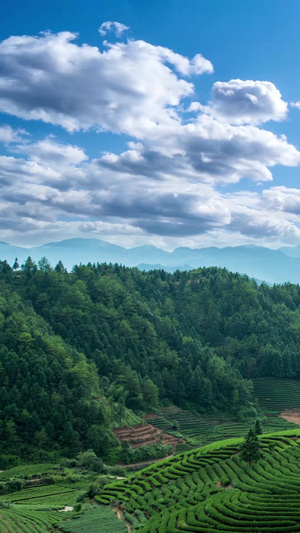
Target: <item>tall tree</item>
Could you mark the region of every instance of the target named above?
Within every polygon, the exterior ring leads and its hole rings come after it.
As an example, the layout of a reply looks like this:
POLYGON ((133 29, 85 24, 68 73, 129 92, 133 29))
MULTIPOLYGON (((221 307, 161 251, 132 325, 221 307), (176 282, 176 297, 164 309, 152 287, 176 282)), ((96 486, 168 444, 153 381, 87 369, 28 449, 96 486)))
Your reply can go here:
POLYGON ((20 268, 19 267, 18 258, 16 257, 12 268, 14 269, 12 270, 16 270, 20 268))
POLYGON ((253 462, 257 462, 261 457, 262 459, 262 454, 260 448, 260 443, 258 437, 251 427, 248 433, 240 447, 240 457, 243 461, 247 462, 250 467, 253 462))

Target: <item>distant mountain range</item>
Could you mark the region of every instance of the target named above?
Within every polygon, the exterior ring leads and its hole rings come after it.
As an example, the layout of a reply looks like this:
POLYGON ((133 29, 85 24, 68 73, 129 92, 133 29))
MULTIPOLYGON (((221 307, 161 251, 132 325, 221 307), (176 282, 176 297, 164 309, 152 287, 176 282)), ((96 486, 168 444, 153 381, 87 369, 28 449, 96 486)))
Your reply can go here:
POLYGON ((172 252, 168 252, 150 245, 136 247, 129 249, 98 239, 85 239, 78 238, 55 242, 51 242, 38 247, 26 248, 12 245, 0 241, 0 260, 6 259, 11 266, 17 256, 20 265, 30 255, 36 262, 45 255, 53 266, 60 260, 70 270, 76 264, 83 263, 105 262, 119 263, 129 266, 135 266, 146 270, 163 268, 168 271, 181 270, 189 270, 205 266, 213 266, 224 267, 233 272, 244 273, 253 278, 270 283, 283 283, 288 281, 294 283, 300 283, 300 246, 292 247, 285 247, 275 250, 259 246, 249 245, 221 248, 213 247, 194 249, 185 247, 177 248, 172 252))

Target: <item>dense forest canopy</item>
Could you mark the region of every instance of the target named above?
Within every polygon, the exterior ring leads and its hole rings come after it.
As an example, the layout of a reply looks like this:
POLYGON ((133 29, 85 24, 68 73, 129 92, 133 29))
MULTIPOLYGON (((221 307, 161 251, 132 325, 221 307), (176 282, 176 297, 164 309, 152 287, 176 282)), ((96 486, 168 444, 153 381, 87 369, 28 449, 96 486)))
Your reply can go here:
POLYGON ((70 456, 90 447, 104 459, 117 442, 110 430, 128 409, 138 412, 152 411, 161 403, 173 402, 184 408, 194 407, 203 412, 220 410, 243 414, 251 411, 252 390, 251 378, 261 376, 300 377, 300 287, 292 284, 271 287, 219 268, 203 268, 190 272, 167 273, 161 269, 147 272, 118 265, 92 264, 76 266, 69 274, 60 261, 53 270, 45 257, 36 265, 29 257, 19 270, 16 263, 12 269, 5 261, 0 263, 0 394, 0 452, 30 456, 39 448, 46 451, 57 449, 70 456))

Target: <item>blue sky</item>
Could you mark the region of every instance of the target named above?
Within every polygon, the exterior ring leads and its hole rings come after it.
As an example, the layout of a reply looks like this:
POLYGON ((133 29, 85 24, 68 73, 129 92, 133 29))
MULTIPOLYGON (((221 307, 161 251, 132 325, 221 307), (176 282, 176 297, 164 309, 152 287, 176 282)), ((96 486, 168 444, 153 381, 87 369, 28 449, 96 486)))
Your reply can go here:
POLYGON ((299 187, 300 143, 299 2, 295 0, 264 0, 260 2, 229 0, 176 0, 126 1, 66 0, 47 2, 43 0, 4 2, 0 4, 0 181, 0 239, 15 244, 31 245, 73 237, 95 237, 127 246, 152 244, 168 249, 178 246, 223 246, 249 243, 273 247, 300 244, 300 194, 299 187))

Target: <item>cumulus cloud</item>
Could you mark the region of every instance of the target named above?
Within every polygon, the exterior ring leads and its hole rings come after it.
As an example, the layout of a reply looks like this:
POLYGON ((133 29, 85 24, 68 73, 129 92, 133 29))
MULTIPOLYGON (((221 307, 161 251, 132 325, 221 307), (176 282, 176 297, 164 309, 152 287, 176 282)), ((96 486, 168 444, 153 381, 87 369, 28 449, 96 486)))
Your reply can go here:
POLYGON ((76 166, 89 158, 82 149, 75 145, 58 143, 53 138, 49 137, 32 144, 28 143, 29 144, 18 145, 14 150, 25 154, 30 157, 30 159, 39 163, 49 164, 55 167, 63 165, 64 166, 69 165, 76 166))
MULTIPOLYGON (((270 245, 273 242, 279 243, 286 242, 292 244, 296 244, 299 240, 300 235, 299 218, 282 204, 280 209, 278 203, 273 201, 274 197, 279 195, 277 189, 281 189, 281 187, 272 187, 259 193, 251 192, 246 190, 232 193, 227 193, 223 194, 223 202, 229 207, 231 214, 231 220, 227 227, 227 231, 241 235, 245 238, 263 242, 270 245)), ((293 194, 293 189, 283 187, 287 196, 293 194)))
POLYGON ((208 111, 215 115, 232 123, 239 124, 257 124, 266 122, 270 120, 281 121, 286 117, 288 109, 288 104, 283 100, 280 92, 273 83, 266 81, 259 81, 234 79, 227 82, 223 82, 219 81, 214 84, 212 90, 212 99, 208 111))
POLYGON ((28 179, 34 182, 42 180, 51 180, 59 176, 57 171, 48 166, 40 165, 34 161, 20 158, 16 158, 12 156, 0 156, 0 186, 7 185, 13 186, 17 184, 19 188, 23 182, 25 189, 28 179))
POLYGON ((164 47, 152 45, 144 41, 131 41, 124 43, 107 44, 107 48, 102 52, 96 47, 75 44, 76 35, 68 31, 57 34, 47 33, 37 37, 24 36, 18 37, 11 37, 0 43, 0 111, 14 115, 27 120, 34 119, 60 125, 70 131, 95 127, 100 129, 126 133, 138 137, 144 137, 148 131, 155 128, 157 124, 173 124, 178 118, 175 107, 186 97, 192 94, 194 90, 193 84, 179 76, 175 72, 184 76, 212 71, 212 64, 199 54, 190 60, 164 47))
POLYGON ((157 150, 153 150, 145 148, 131 149, 124 152, 119 155, 112 153, 106 153, 94 163, 103 169, 108 169, 115 173, 128 173, 132 176, 145 176, 154 179, 162 180, 167 175, 180 175, 187 174, 191 171, 182 154, 178 154, 170 155, 162 153, 157 150))
POLYGON ((296 192, 291 189, 274 187, 262 194, 245 191, 238 193, 219 192, 212 183, 201 183, 186 177, 166 172, 165 163, 159 178, 136 169, 135 173, 123 161, 119 170, 101 165, 98 160, 89 161, 79 147, 73 146, 77 161, 72 163, 72 149, 71 145, 55 144, 55 139, 47 139, 28 145, 27 158, 0 156, 0 185, 1 189, 0 224, 2 235, 11 236, 23 232, 33 236, 40 234, 62 237, 66 235, 94 234, 111 237, 123 244, 125 234, 131 244, 137 243, 136 239, 148 239, 152 234, 152 242, 158 243, 190 239, 212 234, 212 239, 217 239, 219 232, 234 235, 243 235, 244 239, 294 242, 299 236, 296 201, 292 207, 290 203, 296 192), (280 209, 275 197, 281 199, 280 209), (59 227, 63 233, 59 235, 59 227))
MULTIPOLYGON (((227 192, 226 186, 247 178, 262 184, 272 181, 272 169, 275 165, 296 166, 300 164, 300 152, 283 136, 278 136, 259 125, 269 120, 283 120, 288 108, 277 88, 271 82, 234 80, 214 83, 211 101, 206 105, 196 101, 193 76, 213 72, 213 65, 199 53, 190 59, 167 48, 133 40, 105 45, 103 50, 85 44, 79 47, 74 33, 64 32, 59 34, 46 33, 36 37, 11 37, 0 44, 0 111, 29 120, 33 119, 61 126, 70 132, 94 128, 100 142, 102 130, 128 134, 132 139, 121 153, 103 152, 99 141, 99 157, 89 158, 84 148, 50 135, 42 139, 28 138, 22 130, 14 130, 9 126, 0 126, 0 142, 5 143, 6 151, 0 158, 0 226, 3 238, 23 231, 30 235, 44 234, 61 237, 88 234, 119 236, 123 244, 126 235, 133 239, 142 239, 160 244, 168 242, 196 242, 199 236, 218 242, 218 235, 237 235, 236 239, 279 241, 284 239, 290 242, 299 238, 300 199, 298 190, 284 187, 272 187, 261 194, 245 191, 239 193, 227 192)), ((114 22, 106 22, 100 29, 100 33, 114 31, 117 36, 125 29, 114 22)))
MULTIPOLYGON (((117 224, 116 228, 135 228, 137 233, 145 232, 160 235, 194 235, 204 233, 211 228, 227 224, 230 219, 230 211, 213 197, 213 190, 211 186, 203 185, 200 190, 197 186, 175 176, 157 179, 137 172, 137 179, 133 182, 131 169, 126 166, 119 172, 99 164, 99 160, 87 161, 84 153, 79 147, 55 143, 54 139, 46 139, 34 144, 23 145, 18 149, 23 152, 27 150, 27 159, 19 157, 7 156, 0 157, 0 176, 1 200, 8 205, 5 212, 4 205, 0 211, 12 214, 21 221, 37 220, 54 222, 65 216, 82 218, 82 222, 78 227, 79 231, 99 232, 108 228, 108 224, 117 224), (90 222, 91 216, 96 221, 90 222)), ((170 163, 164 167, 170 170, 170 163)))
POLYGON ((278 218, 278 211, 265 196, 253 193, 225 194, 217 191, 211 183, 200 183, 166 171, 167 165, 159 163, 159 179, 135 168, 135 180, 132 168, 125 165, 121 154, 121 165, 118 170, 99 164, 99 160, 88 161, 79 147, 67 145, 55 144, 54 139, 47 139, 28 145, 27 158, 0 157, 1 214, 3 230, 36 232, 39 224, 42 232, 52 224, 56 229, 60 218, 77 219, 77 232, 104 235, 129 234, 137 236, 155 235, 159 238, 176 238, 181 239, 205 234, 226 228, 230 231, 242 234, 249 238, 283 238, 290 239, 299 233, 295 223, 287 217, 285 212, 278 218), (72 162, 72 152, 76 160, 72 162))
POLYGON ((273 180, 270 168, 279 164, 287 166, 297 166, 300 162, 300 153, 293 145, 289 144, 285 136, 277 136, 271 132, 252 126, 236 126, 222 122, 210 116, 202 114, 197 120, 185 125, 178 125, 171 130, 162 131, 157 138, 153 137, 144 144, 139 144, 118 155, 109 152, 97 161, 98 165, 119 173, 129 172, 133 175, 141 175, 163 180, 167 176, 180 176, 193 182, 228 183, 236 183, 245 176, 259 182, 273 180))
POLYGON ((247 213, 238 213, 233 216, 232 222, 227 228, 232 231, 237 231, 241 234, 247 237, 251 237, 258 239, 268 238, 269 242, 276 239, 279 242, 285 242, 294 243, 300 240, 300 228, 292 221, 276 217, 276 213, 268 212, 263 213, 259 212, 249 212, 247 213))
POLYGON ((295 214, 296 215, 300 215, 300 190, 296 188, 288 188, 284 186, 279 186, 263 191, 263 197, 264 201, 269 208, 279 211, 282 211, 295 214))
POLYGON ((129 27, 119 22, 114 21, 106 21, 100 26, 99 31, 100 35, 104 36, 105 35, 109 32, 113 32, 117 35, 115 36, 119 37, 125 32, 130 29, 129 28, 129 27))
POLYGON ((256 181, 271 181, 273 176, 268 168, 278 164, 289 166, 297 166, 300 162, 300 153, 294 146, 288 143, 285 136, 277 136, 271 132, 251 126, 233 126, 202 115, 197 122, 186 126, 180 144, 186 151, 187 156, 198 174, 204 174, 210 179, 227 183, 239 181, 243 177, 248 177, 256 181))
MULTIPOLYGON (((50 222, 56 226, 60 218, 77 219, 77 232, 113 235, 110 225, 115 225, 116 233, 124 234, 127 228, 131 235, 155 235, 159 238, 171 239, 176 237, 182 239, 208 234, 225 228, 232 233, 242 234, 247 238, 291 239, 298 235, 297 222, 288 216, 289 210, 282 207, 282 216, 278 217, 278 204, 274 204, 275 187, 262 195, 247 192, 236 194, 224 194, 214 187, 225 178, 229 183, 234 173, 240 177, 258 172, 260 180, 268 165, 283 162, 287 164, 297 164, 299 155, 285 140, 251 126, 230 126, 235 130, 230 143, 230 135, 211 123, 212 131, 206 126, 207 139, 197 130, 188 130, 181 152, 170 156, 156 150, 148 151, 142 143, 129 143, 129 149, 119 155, 105 154, 97 159, 89 160, 84 150, 74 145, 58 143, 54 137, 46 138, 35 143, 24 143, 13 147, 25 157, 0 156, 0 176, 1 198, 5 205, 1 206, 1 212, 10 223, 15 233, 17 229, 32 227, 37 231, 37 223, 41 221, 41 232, 50 222), (202 153, 202 167, 199 163, 200 144, 202 153)), ((295 196, 293 190, 286 190, 285 195, 295 196)))

